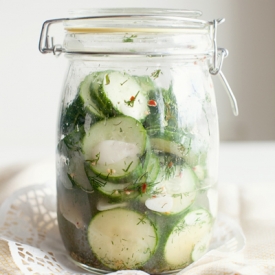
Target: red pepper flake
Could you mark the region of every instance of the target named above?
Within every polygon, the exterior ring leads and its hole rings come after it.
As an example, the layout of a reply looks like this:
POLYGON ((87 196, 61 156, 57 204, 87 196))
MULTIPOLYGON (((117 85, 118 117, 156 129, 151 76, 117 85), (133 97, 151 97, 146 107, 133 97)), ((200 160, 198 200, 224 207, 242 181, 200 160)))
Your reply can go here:
POLYGON ((143 183, 141 187, 141 192, 144 193, 145 193, 147 188, 147 184, 145 183, 143 183))
POLYGON ((128 106, 133 107, 134 105, 134 103, 139 93, 139 90, 135 96, 131 96, 129 101, 124 101, 128 106))
POLYGON ((149 100, 148 102, 148 106, 152 107, 156 107, 157 106, 157 102, 154 100, 149 100))
POLYGON ((173 162, 171 161, 170 161, 167 166, 169 167, 167 168, 171 168, 173 166, 173 162))

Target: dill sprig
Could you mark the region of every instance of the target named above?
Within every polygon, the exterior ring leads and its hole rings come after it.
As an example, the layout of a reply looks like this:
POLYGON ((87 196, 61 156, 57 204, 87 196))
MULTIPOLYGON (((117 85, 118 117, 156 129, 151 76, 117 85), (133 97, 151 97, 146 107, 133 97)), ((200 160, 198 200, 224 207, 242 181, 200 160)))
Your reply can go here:
POLYGON ((139 93, 139 90, 135 96, 131 96, 130 100, 126 101, 125 99, 124 101, 128 106, 133 107, 134 105, 134 103, 139 93))
POLYGON ((132 39, 137 37, 137 35, 132 35, 130 36, 126 36, 123 38, 123 42, 126 43, 133 42, 134 40, 132 39))
POLYGON ((131 162, 130 163, 127 167, 126 169, 122 169, 125 173, 128 172, 128 171, 133 163, 133 161, 131 162))
POLYGON ((159 68, 157 71, 156 69, 153 73, 152 71, 151 77, 154 79, 158 78, 160 74, 162 74, 161 70, 159 68))

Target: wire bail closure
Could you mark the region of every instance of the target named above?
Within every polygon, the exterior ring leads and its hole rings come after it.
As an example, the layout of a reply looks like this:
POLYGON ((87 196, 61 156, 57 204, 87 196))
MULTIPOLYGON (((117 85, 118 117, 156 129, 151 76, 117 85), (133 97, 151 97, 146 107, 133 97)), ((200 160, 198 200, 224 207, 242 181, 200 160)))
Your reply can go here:
MULTIPOLYGON (((224 17, 221 19, 216 19, 207 23, 213 26, 213 45, 214 49, 213 56, 212 65, 209 69, 210 74, 214 75, 218 75, 224 87, 229 98, 232 110, 234 115, 238 117, 238 107, 236 99, 228 82, 221 70, 223 63, 224 59, 228 56, 228 50, 224 48, 218 48, 217 43, 217 26, 225 21, 224 17)), ((79 20, 98 18, 115 18, 121 16, 101 16, 97 17, 91 17, 69 18, 63 18, 48 20, 43 23, 40 35, 39 44, 39 51, 44 54, 52 52, 55 56, 59 56, 61 53, 78 54, 98 54, 95 52, 85 52, 79 51, 69 52, 64 49, 61 44, 54 45, 54 38, 49 36, 49 29, 52 24, 57 23, 61 23, 68 20, 79 20)), ((192 18, 193 22, 200 23, 204 21, 193 19, 192 18)), ((130 52, 126 54, 136 55, 137 53, 132 53, 130 52)), ((125 15, 122 17, 133 17, 130 15, 125 15)), ((185 18, 181 18, 181 19, 189 21, 190 19, 185 18)), ((114 54, 106 52, 100 54, 114 54)), ((122 54, 124 53, 119 52, 115 54, 122 54)), ((152 17, 158 17, 157 15, 152 17)), ((138 53, 143 55, 144 53, 138 53)), ((148 16, 151 17, 152 15, 148 16)))
POLYGON ((217 43, 217 30, 218 24, 222 24, 225 20, 224 18, 222 19, 213 20, 213 43, 214 47, 213 60, 213 65, 209 70, 210 74, 214 75, 218 75, 229 97, 230 102, 233 113, 236 116, 238 116, 238 107, 236 99, 232 90, 227 80, 221 70, 223 63, 224 59, 229 55, 228 50, 224 48, 218 48, 217 43))

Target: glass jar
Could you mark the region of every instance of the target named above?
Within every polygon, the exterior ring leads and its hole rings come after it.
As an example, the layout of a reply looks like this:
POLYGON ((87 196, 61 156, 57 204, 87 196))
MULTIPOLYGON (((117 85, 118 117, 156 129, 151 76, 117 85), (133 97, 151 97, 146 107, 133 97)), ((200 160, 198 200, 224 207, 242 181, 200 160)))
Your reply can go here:
POLYGON ((58 131, 57 168, 57 214, 60 233, 71 260, 81 267, 94 273, 107 273, 113 270, 138 269, 152 274, 173 273, 189 265, 207 252, 217 211, 217 185, 219 137, 217 112, 213 85, 210 74, 220 73, 217 64, 217 50, 215 36, 217 21, 210 22, 197 19, 200 13, 183 10, 137 9, 106 9, 102 10, 86 10, 73 13, 71 18, 46 21, 43 26, 40 43, 40 52, 66 53, 69 65, 63 92, 58 131), (56 22, 63 22, 66 32, 63 45, 49 45, 48 38, 42 48, 43 35, 48 36, 49 26, 56 22))

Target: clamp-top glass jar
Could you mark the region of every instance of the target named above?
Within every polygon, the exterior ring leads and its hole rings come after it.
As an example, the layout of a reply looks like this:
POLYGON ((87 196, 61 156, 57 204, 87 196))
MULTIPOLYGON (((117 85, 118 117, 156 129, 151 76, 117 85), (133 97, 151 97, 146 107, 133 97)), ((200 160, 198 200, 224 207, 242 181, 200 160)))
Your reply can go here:
POLYGON ((58 222, 62 238, 71 259, 79 266, 95 273, 107 273, 112 270, 131 269, 140 269, 152 274, 171 273, 184 268, 207 252, 217 211, 217 186, 219 137, 217 112, 213 86, 210 74, 221 74, 219 66, 226 54, 226 50, 216 48, 216 29, 220 19, 210 22, 197 19, 201 12, 152 9, 109 9, 79 11, 69 18, 46 21, 43 26, 39 46, 42 53, 65 53, 70 63, 64 87, 58 134, 57 167, 58 222), (48 37, 49 25, 62 21, 67 31, 63 45, 49 45, 48 37))

